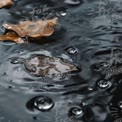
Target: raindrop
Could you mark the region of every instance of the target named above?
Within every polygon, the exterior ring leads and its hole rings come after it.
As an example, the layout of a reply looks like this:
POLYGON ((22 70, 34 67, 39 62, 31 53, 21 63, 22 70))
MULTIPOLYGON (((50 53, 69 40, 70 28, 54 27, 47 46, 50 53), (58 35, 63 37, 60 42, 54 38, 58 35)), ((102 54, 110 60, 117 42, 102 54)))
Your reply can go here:
POLYGON ((83 116, 83 111, 81 107, 75 107, 71 108, 70 112, 70 116, 78 117, 78 118, 82 116, 83 116))
POLYGON ((110 82, 106 80, 100 80, 98 81, 97 82, 97 86, 102 89, 105 89, 109 87, 110 86, 110 82))
POLYGON ((42 111, 47 111, 51 109, 54 105, 54 102, 52 101, 53 100, 48 97, 44 96, 40 96, 38 97, 34 100, 34 107, 39 110, 42 111))
POLYGON ((46 96, 40 95, 42 96, 37 96, 33 98, 27 102, 26 106, 28 110, 35 113, 35 112, 38 113, 40 111, 45 112, 53 108, 54 104, 54 103, 51 98, 50 98, 46 96))
POLYGON ((77 5, 81 4, 81 0, 66 0, 63 2, 69 5, 77 5))
POLYGON ((70 47, 66 49, 66 52, 71 55, 76 54, 78 53, 78 49, 77 49, 73 47, 70 47))

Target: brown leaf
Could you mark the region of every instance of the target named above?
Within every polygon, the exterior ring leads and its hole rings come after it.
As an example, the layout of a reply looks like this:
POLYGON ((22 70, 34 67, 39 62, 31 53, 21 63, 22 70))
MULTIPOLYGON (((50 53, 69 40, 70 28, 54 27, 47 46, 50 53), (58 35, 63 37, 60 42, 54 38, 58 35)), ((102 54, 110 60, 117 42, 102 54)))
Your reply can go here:
POLYGON ((0 8, 7 6, 9 6, 13 4, 12 0, 0 0, 0 8))
POLYGON ((73 64, 70 62, 62 60, 64 59, 53 57, 51 57, 43 55, 35 55, 31 57, 29 57, 29 58, 25 60, 24 64, 27 70, 32 74, 39 77, 40 76, 50 76, 54 78, 54 76, 59 76, 59 74, 61 75, 62 73, 62 75, 66 73, 76 72, 80 70, 73 64))
POLYGON ((16 25, 12 24, 4 24, 3 27, 9 30, 11 30, 15 32, 21 37, 30 37, 37 38, 45 36, 49 36, 53 34, 54 32, 54 27, 57 23, 57 18, 53 18, 55 19, 46 20, 30 21, 25 21, 18 23, 20 24, 14 24, 16 25))
POLYGON ((24 40, 20 37, 14 32, 9 32, 4 35, 1 35, 0 37, 0 41, 4 41, 8 40, 18 43, 22 44, 23 42, 24 44, 24 40))

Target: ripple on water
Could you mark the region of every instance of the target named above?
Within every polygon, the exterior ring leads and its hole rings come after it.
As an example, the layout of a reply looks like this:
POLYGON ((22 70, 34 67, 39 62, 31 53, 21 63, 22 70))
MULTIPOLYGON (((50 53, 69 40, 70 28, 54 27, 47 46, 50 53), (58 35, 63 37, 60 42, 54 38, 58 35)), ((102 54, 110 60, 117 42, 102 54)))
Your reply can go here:
POLYGON ((65 3, 69 5, 75 5, 73 6, 80 5, 82 1, 82 0, 64 0, 64 4, 65 3))
MULTIPOLYGON (((116 7, 117 0, 111 1, 112 5, 106 6, 107 10, 115 6, 113 9, 114 13, 102 15, 99 16, 98 3, 102 1, 102 6, 106 5, 106 1, 90 0, 42 0, 43 1, 37 0, 29 0, 23 1, 15 0, 15 4, 9 9, 0 9, 0 20, 1 26, 4 22, 13 23, 17 23, 23 20, 50 18, 54 16, 58 16, 60 21, 60 26, 51 37, 37 40, 32 40, 31 43, 20 45, 14 43, 4 42, 0 42, 0 75, 1 79, 0 86, 0 120, 2 115, 5 119, 2 121, 9 121, 9 117, 11 122, 31 122, 35 121, 40 122, 44 122, 48 121, 52 122, 54 117, 54 122, 66 122, 68 121, 73 122, 105 122, 107 117, 106 104, 110 103, 110 111, 107 112, 112 114, 108 117, 113 118, 114 122, 122 122, 122 106, 121 91, 116 86, 117 79, 121 79, 122 70, 121 66, 122 62, 121 59, 122 55, 117 56, 113 55, 112 62, 116 59, 120 61, 116 65, 114 62, 110 63, 111 48, 116 46, 117 50, 121 49, 121 7, 116 7), (83 71, 76 73, 76 72, 71 75, 65 74, 61 80, 55 84, 52 79, 41 79, 33 74, 37 73, 38 74, 40 70, 35 61, 37 58, 32 57, 33 54, 42 55, 48 57, 58 57, 63 64, 58 66, 59 69, 62 68, 59 72, 63 72, 68 67, 61 67, 64 63, 61 57, 62 57, 72 64, 83 66, 83 71), (85 101, 83 107, 74 105, 78 102, 81 102, 81 100, 85 101), (59 115, 54 116, 54 110, 58 110, 59 115), (96 99, 101 103, 96 105, 96 99), (25 111, 25 104, 29 112, 25 111), (111 18, 115 17, 114 23, 111 18), (71 106, 66 103, 70 101, 71 106), (54 96, 50 97, 53 92, 54 96), (115 38, 118 40, 115 42, 115 38), (57 101, 54 101, 56 97, 57 101), (31 95, 31 100, 29 95, 31 95), (112 82, 110 78, 112 78, 112 82)), ((5 30, 0 26, 0 33, 3 34, 5 30)), ((40 60, 51 63, 41 57, 40 60)), ((51 59, 53 63, 57 64, 56 60, 51 59)), ((107 12, 106 10, 101 13, 107 12)), ((112 51, 116 53, 116 50, 112 51)), ((59 80, 60 75, 58 77, 59 80)))

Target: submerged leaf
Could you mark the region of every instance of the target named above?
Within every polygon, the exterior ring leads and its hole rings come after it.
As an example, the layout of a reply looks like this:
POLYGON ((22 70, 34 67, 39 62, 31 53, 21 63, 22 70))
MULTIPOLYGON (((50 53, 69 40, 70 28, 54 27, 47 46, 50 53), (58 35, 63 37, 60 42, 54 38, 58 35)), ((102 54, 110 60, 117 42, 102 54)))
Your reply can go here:
POLYGON ((46 56, 42 55, 36 55, 38 56, 33 56, 25 61, 25 66, 28 71, 32 74, 36 75, 37 76, 56 76, 60 74, 69 73, 76 71, 79 71, 79 69, 73 64, 69 62, 64 61, 64 60, 59 58, 46 56))
POLYGON ((16 25, 12 24, 5 24, 2 26, 6 29, 11 30, 15 32, 21 37, 28 37, 37 38, 41 37, 48 36, 52 35, 54 31, 54 27, 57 23, 57 18, 53 18, 55 19, 46 20, 30 21, 25 21, 18 23, 20 24, 14 24, 16 25))
POLYGON ((22 44, 23 42, 24 44, 24 40, 18 36, 15 32, 9 32, 4 35, 1 35, 0 37, 0 41, 4 41, 8 40, 18 43, 22 44))
POLYGON ((7 6, 9 6, 13 4, 12 0, 0 0, 0 8, 7 6))

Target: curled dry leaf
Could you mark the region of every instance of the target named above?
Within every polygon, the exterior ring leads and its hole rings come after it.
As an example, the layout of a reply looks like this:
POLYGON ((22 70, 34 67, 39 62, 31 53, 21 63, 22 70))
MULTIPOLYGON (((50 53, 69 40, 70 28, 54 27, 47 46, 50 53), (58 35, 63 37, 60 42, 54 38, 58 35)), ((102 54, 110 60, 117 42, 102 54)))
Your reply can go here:
POLYGON ((46 36, 49 36, 53 34, 54 32, 54 27, 57 23, 57 19, 59 18, 53 18, 55 19, 46 20, 30 21, 24 21, 18 24, 3 24, 3 27, 8 30, 8 33, 4 34, 6 35, 1 35, 0 38, 1 41, 6 40, 15 41, 13 42, 20 43, 24 43, 24 42, 22 38, 22 37, 26 37, 26 38, 30 37, 34 38, 38 38, 46 36))
POLYGON ((9 6, 13 4, 12 0, 0 0, 0 8, 7 6, 9 6))
POLYGON ((54 32, 54 27, 57 23, 57 18, 53 18, 55 19, 46 20, 30 21, 26 21, 20 22, 20 23, 15 25, 11 24, 5 24, 2 26, 6 29, 11 30, 15 32, 21 37, 29 37, 38 38, 46 36, 49 36, 53 34, 54 32))
POLYGON ((8 40, 18 43, 24 43, 24 40, 18 36, 15 32, 9 32, 4 35, 1 35, 0 37, 0 41, 7 40, 8 40))

